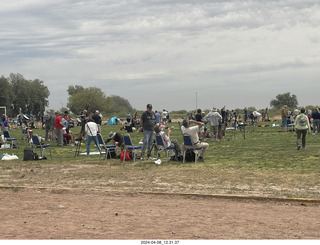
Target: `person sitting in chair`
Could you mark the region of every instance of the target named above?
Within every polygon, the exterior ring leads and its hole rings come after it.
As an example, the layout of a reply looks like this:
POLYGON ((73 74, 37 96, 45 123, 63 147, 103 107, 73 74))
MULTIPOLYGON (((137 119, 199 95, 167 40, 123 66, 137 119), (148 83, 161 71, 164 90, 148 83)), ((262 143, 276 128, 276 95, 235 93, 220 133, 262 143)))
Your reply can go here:
POLYGON ((163 124, 159 123, 157 123, 154 128, 156 135, 160 135, 163 141, 165 148, 170 147, 175 147, 175 160, 178 160, 178 157, 181 156, 181 148, 178 141, 176 140, 170 140, 170 136, 171 132, 170 128, 168 128, 168 135, 165 134, 164 130, 165 126, 163 124))
MULTIPOLYGON (((190 136, 191 141, 194 147, 198 148, 202 148, 201 154, 199 158, 199 162, 203 162, 205 153, 209 146, 209 144, 204 142, 200 142, 198 134, 199 130, 204 124, 203 122, 196 121, 194 120, 184 119, 181 128, 182 134, 185 136, 190 136), (190 127, 191 123, 194 123, 198 125, 190 127)), ((186 145, 185 147, 183 143, 183 153, 186 149, 187 147, 186 145)))
POLYGON ((111 141, 112 141, 115 146, 116 144, 116 150, 120 147, 122 151, 124 147, 124 139, 122 135, 120 133, 110 132, 109 134, 109 138, 105 141, 105 145, 106 144, 111 141))

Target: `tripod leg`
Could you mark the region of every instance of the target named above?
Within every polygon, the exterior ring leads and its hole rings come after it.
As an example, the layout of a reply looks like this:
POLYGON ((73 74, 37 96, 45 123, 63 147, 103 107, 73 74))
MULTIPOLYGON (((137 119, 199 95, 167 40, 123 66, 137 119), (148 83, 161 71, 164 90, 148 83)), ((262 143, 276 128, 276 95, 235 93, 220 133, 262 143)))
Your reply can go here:
POLYGON ((76 156, 78 156, 80 152, 81 143, 81 139, 80 139, 77 145, 75 154, 74 158, 76 158, 76 156))

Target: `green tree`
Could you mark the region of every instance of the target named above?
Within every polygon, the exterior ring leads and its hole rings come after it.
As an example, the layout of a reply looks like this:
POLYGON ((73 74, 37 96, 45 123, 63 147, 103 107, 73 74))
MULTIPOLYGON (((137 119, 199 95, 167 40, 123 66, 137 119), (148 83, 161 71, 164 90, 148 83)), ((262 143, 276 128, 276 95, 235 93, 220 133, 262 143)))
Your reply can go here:
POLYGON ((290 108, 295 108, 299 105, 298 104, 297 96, 293 94, 294 95, 290 95, 290 92, 289 92, 282 94, 278 94, 275 99, 272 99, 270 103, 270 106, 276 109, 280 109, 283 105, 287 105, 290 108))
POLYGON ((69 86, 68 87, 67 91, 69 95, 70 96, 74 94, 78 93, 84 90, 84 87, 80 85, 74 85, 76 86, 71 85, 69 86))
POLYGON ((33 80, 27 80, 20 74, 15 74, 11 73, 8 79, 11 84, 13 93, 12 102, 13 105, 12 112, 15 116, 20 112, 35 115, 38 119, 42 116, 48 103, 48 98, 50 94, 48 89, 43 82, 38 79, 33 80))
POLYGON ((113 103, 112 102, 112 106, 108 111, 108 112, 114 114, 114 113, 126 115, 125 114, 128 112, 132 113, 134 109, 132 107, 128 100, 122 97, 115 95, 111 95, 113 96, 107 97, 111 99, 113 103))
POLYGON ((0 106, 6 106, 7 110, 7 113, 9 117, 13 117, 14 116, 11 108, 11 105, 13 105, 13 101, 14 95, 12 85, 8 80, 8 79, 3 76, 1 76, 0 81, 1 94, 0 95, 0 106))
POLYGON ((106 95, 101 90, 101 89, 94 87, 88 87, 90 88, 85 88, 79 92, 73 93, 73 94, 69 96, 67 105, 71 111, 75 114, 81 114, 82 110, 87 110, 89 113, 98 110, 101 112, 105 112, 110 108, 112 107, 112 103, 113 103, 111 99, 106 97, 106 95))
POLYGON ((250 111, 250 113, 258 110, 253 106, 249 106, 247 109, 249 114, 250 111))

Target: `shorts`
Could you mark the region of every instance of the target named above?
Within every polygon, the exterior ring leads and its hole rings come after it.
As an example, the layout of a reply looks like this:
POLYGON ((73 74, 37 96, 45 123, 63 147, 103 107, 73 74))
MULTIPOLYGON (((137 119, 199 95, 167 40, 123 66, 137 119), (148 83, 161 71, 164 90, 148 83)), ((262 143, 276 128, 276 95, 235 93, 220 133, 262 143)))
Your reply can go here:
POLYGON ((218 126, 210 126, 210 131, 214 133, 218 133, 218 126))

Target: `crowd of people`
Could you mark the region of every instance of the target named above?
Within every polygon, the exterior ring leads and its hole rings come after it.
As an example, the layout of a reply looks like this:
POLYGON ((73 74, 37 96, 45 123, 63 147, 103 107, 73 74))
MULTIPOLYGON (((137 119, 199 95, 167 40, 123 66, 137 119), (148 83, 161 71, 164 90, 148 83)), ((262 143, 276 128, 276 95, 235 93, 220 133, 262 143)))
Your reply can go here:
POLYGON ((306 145, 306 137, 307 133, 311 133, 313 130, 313 135, 320 134, 320 108, 315 107, 311 110, 310 108, 307 113, 306 110, 303 106, 300 110, 296 109, 292 112, 288 108, 286 104, 281 108, 282 128, 282 132, 286 132, 289 125, 293 122, 294 128, 296 132, 297 136, 297 150, 305 149, 306 145))
MULTIPOLYGON (((236 127, 240 121, 243 123, 252 123, 262 121, 268 119, 268 108, 260 113, 256 111, 249 112, 245 107, 243 111, 243 116, 233 110, 229 111, 224 108, 220 109, 214 108, 208 113, 198 109, 195 115, 189 114, 183 121, 180 129, 183 136, 190 136, 193 147, 202 149, 201 153, 198 160, 204 162, 205 154, 209 146, 206 138, 211 138, 211 140, 217 142, 222 139, 228 126, 236 127)), ((137 113, 133 118, 129 112, 126 114, 126 124, 140 127, 140 132, 143 132, 143 139, 141 153, 141 159, 152 159, 151 152, 155 142, 154 138, 155 134, 161 136, 164 145, 159 147, 165 148, 170 147, 174 147, 173 159, 179 160, 189 148, 182 143, 181 146, 178 141, 170 138, 171 131, 167 124, 170 122, 169 112, 163 108, 163 112, 153 111, 152 104, 147 104, 146 109, 142 114, 141 117, 137 117, 137 113)), ((282 127, 282 131, 286 132, 289 125, 293 125, 297 135, 297 150, 306 148, 306 135, 313 130, 313 134, 320 134, 320 108, 315 108, 306 112, 305 108, 297 109, 291 112, 285 104, 281 109, 282 127)), ((56 142, 59 148, 75 139, 71 136, 69 125, 70 119, 68 111, 63 112, 57 111, 53 115, 49 109, 43 117, 43 127, 45 131, 44 141, 49 142, 56 142)), ((82 114, 80 117, 81 132, 77 138, 86 139, 86 152, 90 155, 90 147, 92 140, 101 154, 101 148, 97 136, 101 133, 102 115, 97 109, 90 117, 87 110, 83 110, 82 114)), ((124 139, 120 132, 110 132, 105 144, 111 142, 123 151, 124 148, 124 139)), ((9 128, 5 114, 1 118, 2 130, 9 128)))

